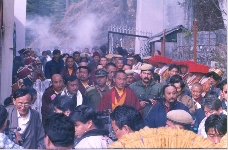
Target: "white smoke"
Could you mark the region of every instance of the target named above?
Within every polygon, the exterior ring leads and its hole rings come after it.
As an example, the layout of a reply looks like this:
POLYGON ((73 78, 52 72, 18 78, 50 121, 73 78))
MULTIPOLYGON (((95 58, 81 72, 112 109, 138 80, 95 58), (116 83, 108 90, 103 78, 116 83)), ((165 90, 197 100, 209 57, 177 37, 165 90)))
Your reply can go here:
POLYGON ((31 45, 32 48, 39 48, 42 50, 41 51, 49 49, 52 50, 56 46, 58 46, 60 50, 65 50, 63 49, 71 48, 74 50, 77 48, 83 49, 86 47, 99 46, 95 44, 95 40, 99 34, 100 31, 103 24, 104 17, 99 17, 94 14, 87 14, 76 21, 78 22, 76 23, 72 23, 70 24, 61 22, 61 29, 64 34, 65 32, 67 36, 63 36, 63 35, 57 37, 52 33, 50 31, 51 25, 51 21, 52 20, 47 17, 36 16, 31 20, 27 20, 26 25, 26 29, 27 27, 30 31, 31 29, 31 33, 35 38, 35 39, 39 41, 38 47, 34 45, 31 45))

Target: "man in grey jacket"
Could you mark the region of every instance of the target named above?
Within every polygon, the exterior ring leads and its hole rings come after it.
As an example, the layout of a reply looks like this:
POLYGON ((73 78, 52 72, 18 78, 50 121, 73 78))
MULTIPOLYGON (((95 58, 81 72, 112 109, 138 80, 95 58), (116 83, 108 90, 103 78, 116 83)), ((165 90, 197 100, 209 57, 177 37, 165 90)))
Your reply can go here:
POLYGON ((28 89, 18 89, 13 95, 13 101, 14 105, 12 105, 6 108, 8 112, 8 119, 10 123, 9 127, 12 128, 19 127, 22 129, 18 132, 20 132, 23 142, 22 146, 27 149, 43 149, 45 148, 44 141, 44 135, 45 137, 43 126, 40 119, 39 114, 38 112, 32 109, 31 108, 31 97, 29 93, 28 89))
POLYGON ((140 101, 140 104, 143 108, 143 112, 144 118, 148 113, 149 111, 152 107, 154 105, 157 103, 156 98, 161 97, 162 93, 162 85, 159 83, 155 82, 152 78, 152 65, 148 64, 145 64, 141 66, 141 71, 140 75, 141 79, 138 81, 134 83, 133 83, 129 86, 134 92, 137 96, 140 101))

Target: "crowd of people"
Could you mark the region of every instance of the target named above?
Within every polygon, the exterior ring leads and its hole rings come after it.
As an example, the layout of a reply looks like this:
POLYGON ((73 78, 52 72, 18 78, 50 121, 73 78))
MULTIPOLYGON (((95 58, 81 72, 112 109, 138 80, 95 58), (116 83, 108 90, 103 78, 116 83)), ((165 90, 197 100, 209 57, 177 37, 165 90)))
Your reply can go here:
POLYGON ((146 56, 141 58, 139 54, 135 54, 133 49, 127 51, 118 46, 114 49, 116 54, 106 54, 104 47, 94 50, 90 54, 87 48, 81 52, 75 51, 72 55, 67 53, 61 54, 61 50, 55 49, 52 51, 43 51, 40 57, 36 50, 26 49, 26 48, 19 51, 20 56, 14 57, 12 76, 13 74, 12 94, 4 100, 4 106, 0 104, 0 148, 23 148, 34 149, 41 148, 54 149, 87 148, 107 148, 114 142, 126 134, 133 133, 145 127, 154 128, 164 127, 171 128, 178 128, 190 131, 203 137, 216 144, 220 142, 221 138, 227 133, 227 78, 223 79, 223 73, 221 69, 211 68, 205 65, 198 64, 190 60, 180 61, 176 61, 161 55, 160 51, 156 50, 152 56, 146 56), (12 138, 8 133, 16 135, 12 138))

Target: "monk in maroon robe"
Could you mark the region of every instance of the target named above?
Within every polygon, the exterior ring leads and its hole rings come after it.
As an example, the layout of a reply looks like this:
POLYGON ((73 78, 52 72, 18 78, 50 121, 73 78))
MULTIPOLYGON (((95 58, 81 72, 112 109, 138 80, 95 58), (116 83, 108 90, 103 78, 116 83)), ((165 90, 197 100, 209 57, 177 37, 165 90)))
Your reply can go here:
POLYGON ((50 113, 50 104, 54 99, 57 95, 61 93, 64 87, 63 80, 61 76, 62 75, 56 74, 54 74, 51 79, 52 85, 46 89, 44 93, 43 92, 42 101, 41 113, 42 115, 42 123, 47 118, 50 113))
POLYGON ((105 94, 100 101, 96 109, 100 111, 109 109, 114 110, 117 106, 125 104, 125 105, 129 105, 133 106, 137 109, 140 110, 141 108, 139 101, 137 97, 133 91, 129 88, 127 88, 125 87, 127 82, 127 76, 125 72, 121 70, 115 73, 113 81, 114 81, 115 85, 115 87, 114 87, 105 94))

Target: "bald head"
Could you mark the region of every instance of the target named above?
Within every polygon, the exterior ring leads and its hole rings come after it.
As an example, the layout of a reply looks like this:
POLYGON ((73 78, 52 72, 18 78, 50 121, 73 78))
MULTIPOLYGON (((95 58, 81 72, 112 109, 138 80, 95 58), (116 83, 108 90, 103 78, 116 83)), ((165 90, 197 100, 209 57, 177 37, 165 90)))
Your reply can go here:
POLYGON ((51 78, 51 81, 53 81, 53 79, 57 78, 61 78, 63 77, 59 74, 53 74, 51 78))
POLYGON ((51 79, 51 82, 54 90, 59 93, 61 92, 64 86, 63 81, 63 79, 61 75, 59 74, 54 74, 51 79))
POLYGON ((192 96, 195 100, 198 99, 202 97, 203 88, 201 84, 197 82, 193 84, 191 90, 192 96))

